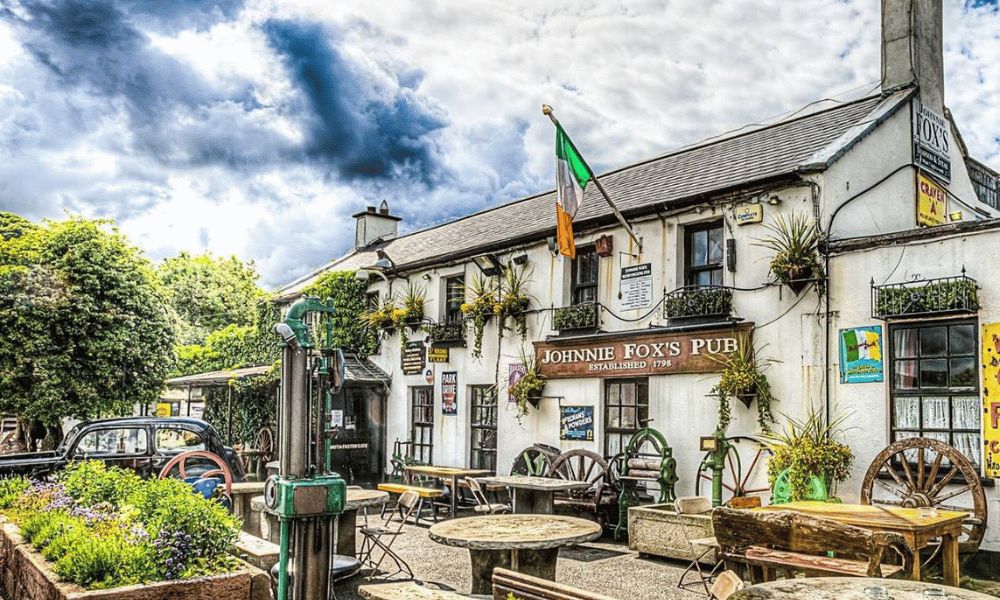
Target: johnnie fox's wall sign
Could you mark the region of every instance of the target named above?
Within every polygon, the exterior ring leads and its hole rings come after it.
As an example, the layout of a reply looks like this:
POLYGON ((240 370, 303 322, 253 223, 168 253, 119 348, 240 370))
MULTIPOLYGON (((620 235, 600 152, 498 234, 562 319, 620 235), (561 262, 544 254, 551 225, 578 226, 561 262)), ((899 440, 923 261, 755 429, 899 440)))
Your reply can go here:
POLYGON ((552 378, 639 376, 690 373, 706 373, 722 371, 724 364, 724 356, 736 351, 739 337, 748 340, 753 326, 748 324, 733 328, 680 333, 632 333, 619 336, 596 339, 534 342, 541 376, 552 378))

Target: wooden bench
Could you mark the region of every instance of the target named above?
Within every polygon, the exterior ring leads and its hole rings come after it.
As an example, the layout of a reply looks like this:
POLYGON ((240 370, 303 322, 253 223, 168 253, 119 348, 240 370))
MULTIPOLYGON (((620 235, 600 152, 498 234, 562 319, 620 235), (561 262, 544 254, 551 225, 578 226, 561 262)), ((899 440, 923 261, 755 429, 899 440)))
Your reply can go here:
POLYGON ((565 585, 544 579, 501 568, 495 568, 492 575, 493 600, 507 600, 509 593, 516 598, 524 600, 546 600, 550 599, 567 600, 616 600, 610 597, 565 585))
POLYGON ((554 496, 554 504, 557 509, 560 507, 593 513, 601 524, 608 524, 608 514, 616 513, 617 501, 617 492, 612 488, 607 461, 600 455, 587 449, 574 449, 562 453, 553 460, 546 477, 591 483, 589 488, 556 492, 554 496))
MULTIPOLYGON (((415 521, 418 525, 422 513, 424 500, 429 500, 432 517, 437 522, 437 508, 434 500, 443 497, 443 493, 440 489, 409 485, 398 483, 380 483, 377 487, 378 490, 389 492, 397 495, 407 491, 414 491, 421 498, 415 511, 415 521)), ((382 514, 384 517, 384 511, 388 505, 383 505, 382 514)))
POLYGON ((749 580, 754 583, 774 580, 779 570, 791 577, 799 572, 809 576, 837 576, 886 577, 897 575, 908 578, 912 570, 914 555, 902 535, 890 532, 878 532, 826 519, 821 519, 789 511, 764 511, 742 510, 719 507, 714 510, 712 515, 715 537, 720 546, 720 553, 728 568, 732 569, 739 564, 749 567, 749 580), (903 560, 901 565, 883 563, 890 548, 903 560))

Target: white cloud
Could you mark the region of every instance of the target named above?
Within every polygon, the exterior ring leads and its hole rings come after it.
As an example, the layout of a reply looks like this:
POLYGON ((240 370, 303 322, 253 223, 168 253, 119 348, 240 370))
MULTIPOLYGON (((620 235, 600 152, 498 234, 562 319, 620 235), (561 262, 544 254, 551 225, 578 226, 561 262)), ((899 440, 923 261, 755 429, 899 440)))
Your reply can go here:
MULTIPOLYGON (((353 213, 386 197, 406 230, 552 187, 552 125, 539 113, 542 102, 550 104, 597 170, 619 167, 751 123, 758 123, 824 98, 872 91, 879 82, 879 4, 870 0, 808 0, 625 2, 515 0, 505 3, 456 1, 376 3, 358 0, 251 0, 230 19, 206 26, 146 29, 149 19, 129 22, 145 36, 133 74, 175 78, 150 87, 152 105, 142 106, 126 92, 96 93, 95 85, 67 80, 26 52, 23 40, 45 43, 44 33, 0 20, 0 207, 31 218, 60 217, 64 208, 90 216, 110 216, 156 259, 183 249, 256 260, 266 285, 279 286, 345 252, 353 241, 353 213), (367 125, 388 117, 440 119, 410 132, 414 139, 373 136, 369 141, 417 149, 437 171, 432 179, 342 177, 336 163, 308 150, 319 117, 304 87, 308 68, 296 74, 262 28, 271 18, 318 28, 346 68, 322 84, 353 86, 367 125), (364 114, 366 103, 381 103, 384 114, 364 114), (156 116, 140 126, 143 110, 156 116)), ((964 10, 961 0, 945 0, 946 98, 972 154, 1000 170, 1000 32, 1000 15, 990 9, 964 10)))

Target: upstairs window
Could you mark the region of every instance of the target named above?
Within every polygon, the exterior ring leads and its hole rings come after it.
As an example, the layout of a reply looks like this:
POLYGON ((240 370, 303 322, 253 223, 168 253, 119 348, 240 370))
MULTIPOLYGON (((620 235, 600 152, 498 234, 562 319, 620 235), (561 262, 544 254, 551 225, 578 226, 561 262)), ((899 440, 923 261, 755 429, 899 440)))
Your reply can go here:
POLYGON ((572 305, 596 302, 599 278, 599 259, 594 246, 583 249, 578 249, 576 257, 572 264, 572 305))
POLYGON ((461 309, 461 305, 464 299, 464 278, 461 276, 449 277, 445 280, 445 310, 444 321, 448 323, 457 323, 461 321, 463 317, 461 309))
POLYGON ((684 251, 685 261, 685 285, 692 286, 705 286, 722 285, 723 281, 724 236, 722 221, 687 227, 684 234, 685 247, 684 251))

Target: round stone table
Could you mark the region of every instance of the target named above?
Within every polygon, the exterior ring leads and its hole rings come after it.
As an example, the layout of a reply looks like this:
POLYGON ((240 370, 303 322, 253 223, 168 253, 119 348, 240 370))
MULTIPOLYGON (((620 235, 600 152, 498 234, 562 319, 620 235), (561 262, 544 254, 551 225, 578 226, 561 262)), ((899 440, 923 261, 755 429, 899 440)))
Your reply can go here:
POLYGON ((491 575, 494 568, 500 567, 555 581, 557 555, 561 546, 593 540, 601 536, 602 530, 598 523, 578 518, 543 514, 503 514, 460 518, 435 524, 428 531, 432 540, 441 544, 469 549, 472 569, 472 594, 489 594, 491 590, 491 575))
POLYGON ((555 492, 589 488, 593 483, 586 481, 576 481, 563 479, 531 476, 489 476, 478 479, 489 484, 499 484, 513 489, 513 512, 523 514, 550 514, 554 512, 554 498, 555 492))
POLYGON ((774 581, 750 586, 730 596, 729 600, 867 600, 878 596, 866 593, 866 588, 880 587, 885 589, 893 600, 931 600, 937 598, 952 600, 996 600, 995 597, 972 591, 938 584, 896 579, 855 578, 849 577, 816 577, 774 581), (926 590, 941 590, 947 595, 933 596, 925 593, 926 590))

